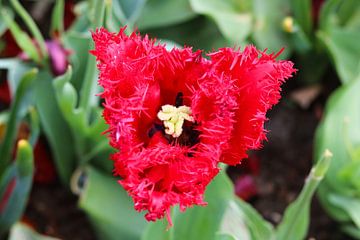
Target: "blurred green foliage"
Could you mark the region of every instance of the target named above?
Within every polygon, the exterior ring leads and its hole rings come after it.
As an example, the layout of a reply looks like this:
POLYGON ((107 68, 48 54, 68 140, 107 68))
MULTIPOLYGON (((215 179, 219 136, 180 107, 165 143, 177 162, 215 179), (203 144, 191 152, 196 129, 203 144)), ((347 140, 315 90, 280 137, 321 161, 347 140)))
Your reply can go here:
MULTIPOLYGON (((135 213, 129 198, 111 175, 112 164, 108 157, 113 152, 102 133, 107 129, 101 114, 102 108, 96 93, 101 92, 96 83, 97 76, 95 58, 87 52, 92 49, 91 32, 101 25, 115 32, 126 24, 128 33, 138 29, 170 47, 187 45, 207 51, 227 46, 242 47, 246 44, 253 44, 272 53, 285 48, 282 58, 293 57, 296 67, 300 70, 296 80, 301 86, 326 81, 323 76, 330 67, 334 68, 343 86, 330 98, 324 119, 317 133, 315 160, 319 159, 325 149, 329 148, 335 153, 328 176, 320 187, 319 197, 331 215, 343 223, 344 229, 350 234, 360 239, 359 152, 359 122, 360 44, 360 0, 324 0, 318 13, 312 0, 104 0, 77 1, 74 8, 75 16, 69 28, 64 26, 66 0, 55 0, 52 12, 49 33, 41 33, 35 22, 18 0, 0 1, 0 36, 9 30, 28 60, 24 61, 16 56, 0 59, 0 69, 7 69, 7 79, 13 99, 10 109, 0 112, 0 123, 7 126, 5 135, 0 140, 0 201, 4 202, 4 196, 10 197, 12 203, 6 205, 5 210, 0 209, 0 232, 5 233, 21 216, 31 187, 33 168, 32 148, 41 132, 48 140, 58 173, 63 184, 79 195, 79 207, 87 213, 100 239, 116 239, 121 236, 131 239, 287 239, 301 239, 305 237, 309 223, 309 207, 311 198, 322 176, 314 176, 314 170, 310 175, 298 199, 290 205, 279 227, 275 228, 267 222, 248 204, 234 197, 232 184, 223 172, 212 182, 206 193, 207 207, 195 207, 181 214, 176 208, 173 213, 174 227, 165 232, 166 222, 145 223, 141 214, 135 213), (51 70, 51 60, 44 36, 50 36, 47 40, 56 41, 72 53, 68 56, 69 66, 63 75, 55 76, 51 70), (16 137, 21 121, 27 121, 30 126, 29 140, 19 147, 14 162, 11 152, 16 144, 16 137)), ((11 229, 10 240, 14 232, 40 239, 47 239, 17 224, 11 229)), ((1 40, 0 51, 6 48, 7 42, 1 40)))
POLYGON ((360 87, 360 78, 338 89, 330 98, 327 104, 324 118, 317 131, 315 149, 315 159, 323 149, 328 147, 332 149, 334 153, 334 160, 324 181, 319 190, 319 197, 324 206, 331 216, 338 220, 343 224, 343 228, 354 235, 359 236, 360 230, 360 147, 360 112, 359 105, 360 99, 359 95, 360 87))

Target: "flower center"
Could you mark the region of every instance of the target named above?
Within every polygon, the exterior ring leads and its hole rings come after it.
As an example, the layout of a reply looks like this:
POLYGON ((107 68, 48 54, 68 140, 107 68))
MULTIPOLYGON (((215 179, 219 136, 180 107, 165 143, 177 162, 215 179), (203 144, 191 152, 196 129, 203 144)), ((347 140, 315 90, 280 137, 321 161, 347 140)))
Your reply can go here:
POLYGON ((191 115, 191 111, 190 107, 186 106, 181 106, 177 107, 172 105, 167 104, 162 106, 160 111, 158 112, 157 117, 163 122, 165 129, 165 133, 170 135, 175 138, 179 137, 182 134, 183 130, 183 125, 185 120, 192 122, 194 122, 194 120, 192 116, 191 115))

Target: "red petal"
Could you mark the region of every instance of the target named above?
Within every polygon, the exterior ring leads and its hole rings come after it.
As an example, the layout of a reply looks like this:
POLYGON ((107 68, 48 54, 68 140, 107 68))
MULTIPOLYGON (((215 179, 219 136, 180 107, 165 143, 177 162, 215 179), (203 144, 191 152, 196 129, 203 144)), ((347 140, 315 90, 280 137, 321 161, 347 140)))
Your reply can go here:
POLYGON ((262 140, 266 139, 263 127, 266 117, 266 113, 273 105, 277 103, 280 97, 280 85, 296 71, 293 67, 292 63, 288 61, 280 61, 276 62, 272 55, 268 55, 259 51, 255 47, 251 46, 246 48, 242 53, 229 48, 222 49, 215 53, 210 55, 218 72, 229 76, 236 81, 238 89, 238 96, 237 100, 238 106, 235 117, 234 128, 230 142, 230 147, 224 151, 221 161, 228 164, 235 165, 240 163, 241 159, 247 157, 246 151, 250 149, 256 149, 260 147, 262 140))

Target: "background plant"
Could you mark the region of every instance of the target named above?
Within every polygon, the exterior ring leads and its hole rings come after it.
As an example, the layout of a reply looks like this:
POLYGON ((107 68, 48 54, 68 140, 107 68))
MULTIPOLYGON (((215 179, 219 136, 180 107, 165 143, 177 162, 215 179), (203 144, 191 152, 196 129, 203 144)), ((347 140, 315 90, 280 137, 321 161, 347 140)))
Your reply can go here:
MULTIPOLYGON (((16 205, 8 206, 8 215, 1 211, 1 231, 5 232, 20 216, 31 185, 32 167, 32 150, 40 135, 44 135, 49 143, 58 174, 63 184, 79 195, 79 207, 87 212, 99 236, 105 239, 116 239, 120 235, 132 239, 139 239, 146 224, 132 208, 132 203, 111 176, 112 162, 107 160, 111 150, 105 137, 100 134, 106 129, 101 116, 101 105, 96 94, 100 92, 96 83, 97 75, 94 58, 87 53, 92 48, 89 30, 103 26, 115 32, 123 25, 128 25, 129 32, 136 28, 157 38, 169 47, 187 45, 206 50, 227 46, 242 46, 249 43, 255 44, 258 48, 276 52, 285 47, 283 58, 293 57, 299 72, 295 80, 298 85, 310 85, 325 81, 324 74, 333 68, 343 85, 329 100, 324 120, 317 133, 315 160, 319 159, 325 149, 330 148, 334 153, 334 159, 324 183, 320 187, 319 195, 325 207, 333 217, 343 223, 345 231, 360 239, 359 232, 358 150, 358 121, 357 96, 360 71, 360 50, 358 42, 360 35, 360 2, 356 0, 332 0, 322 1, 300 0, 242 0, 238 1, 228 0, 219 1, 213 0, 137 0, 129 1, 121 0, 105 1, 99 0, 77 1, 74 10, 75 16, 70 26, 66 26, 65 1, 57 0, 53 2, 51 22, 47 32, 41 32, 34 20, 18 0, 0 1, 0 35, 10 31, 25 57, 14 56, 0 59, 0 68, 7 70, 6 77, 12 98, 12 106, 0 112, 0 124, 8 127, 0 141, 0 196, 2 200, 14 180, 19 183, 11 192, 16 205), (62 74, 54 73, 51 53, 47 47, 48 41, 58 43, 61 48, 72 53, 66 57, 70 67, 63 70, 62 74), (21 121, 30 126, 30 135, 20 143, 16 138, 21 121), (19 145, 15 159, 11 155, 15 145, 19 145), (317 13, 315 2, 319 2, 321 6, 317 13), (22 165, 26 166, 26 175, 22 169, 22 165)), ((233 197, 231 184, 224 174, 216 179, 207 193, 209 204, 208 208, 195 208, 189 213, 179 215, 175 212, 175 227, 163 236, 162 223, 150 224, 142 238, 146 239, 156 233, 160 240, 186 235, 187 218, 193 219, 199 230, 207 228, 199 218, 214 218, 213 232, 200 232, 224 239, 259 239, 263 236, 279 236, 285 223, 293 221, 288 219, 275 231, 248 205, 233 197), (224 231, 234 223, 243 231, 224 231), (213 211, 217 212, 216 219, 213 211)), ((29 231, 21 226, 15 225, 14 231, 29 231)), ((306 233, 306 227, 299 230, 299 240, 306 233)), ((8 42, 2 40, 0 47, 7 49, 8 42)), ((305 219, 299 226, 307 226, 305 219)))

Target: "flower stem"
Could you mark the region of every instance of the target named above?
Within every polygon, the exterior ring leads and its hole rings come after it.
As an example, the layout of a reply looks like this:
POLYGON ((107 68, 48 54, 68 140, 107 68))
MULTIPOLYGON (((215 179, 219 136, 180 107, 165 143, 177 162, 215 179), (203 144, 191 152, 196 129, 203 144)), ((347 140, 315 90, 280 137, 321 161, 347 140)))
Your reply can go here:
MULTIPOLYGON (((85 110, 85 112, 88 108, 90 100, 90 97, 92 93, 92 89, 94 88, 96 71, 96 61, 95 57, 91 56, 90 57, 87 62, 86 70, 84 79, 81 92, 79 107, 85 110)), ((94 10, 95 14, 93 24, 92 26, 94 30, 95 29, 101 26, 102 26, 104 20, 105 8, 105 2, 102 0, 96 0, 96 2, 94 5, 94 10)), ((92 48, 94 47, 93 43, 91 40, 90 47, 92 48)))
POLYGON ((48 57, 45 41, 40 31, 36 25, 32 18, 18 0, 10 0, 11 3, 16 11, 20 16, 28 27, 36 40, 39 46, 42 57, 45 59, 48 57))
POLYGON ((313 195, 319 184, 328 170, 332 156, 332 153, 326 149, 322 157, 312 169, 310 173, 305 182, 305 185, 297 199, 287 208, 282 221, 279 225, 277 229, 277 240, 298 239, 302 239, 302 235, 306 234, 308 226, 308 215, 310 202, 313 195))

